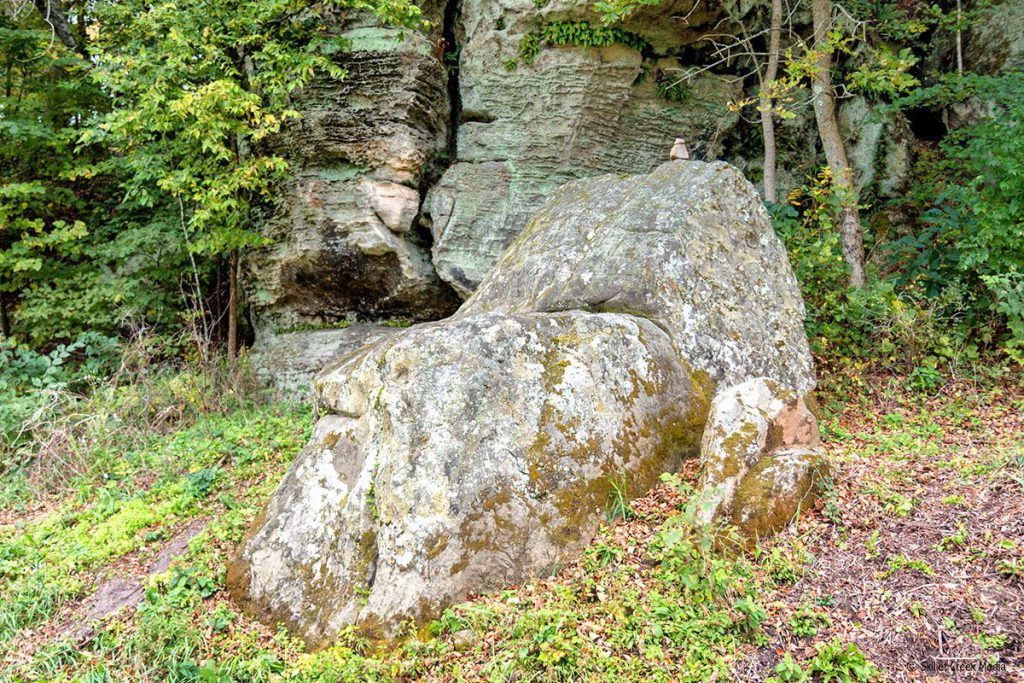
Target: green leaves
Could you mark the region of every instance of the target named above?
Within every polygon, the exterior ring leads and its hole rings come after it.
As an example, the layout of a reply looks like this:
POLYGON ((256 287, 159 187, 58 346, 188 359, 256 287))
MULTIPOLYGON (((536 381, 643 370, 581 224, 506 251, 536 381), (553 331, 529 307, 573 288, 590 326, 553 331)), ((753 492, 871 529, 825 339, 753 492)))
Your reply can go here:
POLYGON ((277 137, 299 114, 293 100, 315 77, 344 78, 347 73, 333 58, 348 42, 328 33, 328 21, 350 10, 374 14, 386 25, 423 27, 420 9, 408 0, 180 0, 155 2, 100 0, 75 9, 75 21, 88 26, 89 62, 67 51, 34 13, 24 13, 17 21, 0 16, 0 133, 0 287, 16 333, 36 343, 73 338, 85 328, 114 332, 128 320, 133 325, 177 322, 179 313, 204 297, 211 271, 222 266, 223 255, 266 242, 255 219, 290 168, 275 148, 277 137))
POLYGON ((590 47, 604 47, 617 44, 632 48, 642 53, 652 52, 652 46, 640 35, 619 29, 600 26, 596 27, 585 21, 560 21, 547 23, 537 30, 524 35, 519 44, 520 57, 525 64, 532 64, 543 45, 590 47))
MULTIPOLYGON (((338 48, 338 40, 328 37, 320 6, 310 0, 229 0, 212 3, 202 0, 153 3, 131 0, 127 2, 102 2, 95 8, 103 29, 96 40, 94 78, 111 95, 115 107, 80 138, 83 143, 102 138, 127 159, 129 174, 125 184, 129 197, 149 207, 167 199, 181 203, 190 250, 211 256, 264 243, 253 220, 257 206, 269 200, 274 183, 285 177, 289 164, 267 144, 288 121, 299 117, 291 98, 320 74, 341 79, 346 72, 330 59, 338 48)), ((333 9, 360 9, 375 12, 384 22, 412 26, 420 21, 419 9, 404 0, 343 0, 329 3, 333 9)))

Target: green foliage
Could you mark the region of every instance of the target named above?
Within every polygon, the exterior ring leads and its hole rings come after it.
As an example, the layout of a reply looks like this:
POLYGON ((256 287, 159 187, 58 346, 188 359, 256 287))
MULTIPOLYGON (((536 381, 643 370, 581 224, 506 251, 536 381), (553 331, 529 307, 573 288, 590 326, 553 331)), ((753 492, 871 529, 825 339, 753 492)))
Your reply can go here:
MULTIPOLYGON (((146 2, 98 3, 95 18, 104 26, 96 40, 94 78, 110 95, 113 109, 81 137, 84 142, 103 140, 128 160, 127 196, 148 207, 170 197, 180 202, 189 215, 184 229, 190 234, 190 248, 198 253, 217 254, 262 243, 253 225, 254 211, 269 195, 272 184, 283 177, 288 163, 264 145, 288 120, 299 118, 291 99, 319 73, 342 79, 346 74, 330 57, 340 45, 327 34, 322 12, 307 0, 274 0, 206 2, 188 1, 153 5, 146 2)), ((386 19, 411 24, 419 20, 419 8, 402 0, 387 0, 359 5, 386 19)), ((341 0, 327 4, 334 10, 348 9, 354 3, 341 0)))
MULTIPOLYGON (((807 307, 806 327, 813 351, 826 365, 839 366, 859 361, 902 369, 910 374, 910 384, 922 391, 933 391, 942 383, 941 365, 977 360, 978 344, 970 341, 968 327, 960 323, 969 297, 964 289, 940 286, 928 291, 920 285, 901 278, 873 278, 862 288, 852 289, 847 286, 847 272, 836 224, 843 201, 834 191, 829 171, 825 169, 792 192, 785 203, 769 207, 773 225, 785 244, 807 307)), ((895 248, 907 249, 907 242, 895 244, 895 248)))
POLYGON ((667 100, 679 103, 685 102, 689 96, 690 91, 685 82, 681 79, 672 77, 668 75, 661 75, 656 82, 656 86, 659 94, 667 100))
POLYGON ((524 64, 532 64, 542 47, 549 46, 604 47, 619 44, 636 50, 647 55, 653 48, 642 36, 622 29, 600 26, 596 27, 585 21, 559 21, 546 23, 542 27, 523 36, 519 45, 519 55, 524 64))
POLYGON ((880 673, 875 665, 869 661, 855 644, 851 643, 845 645, 837 638, 827 643, 815 643, 815 656, 800 665, 788 652, 775 668, 775 676, 768 679, 769 683, 810 683, 814 682, 859 683, 868 683, 879 680, 880 673))
POLYGON ((657 6, 661 5, 663 0, 598 0, 594 5, 594 9, 601 14, 602 22, 606 24, 612 24, 623 21, 631 16, 642 7, 647 6, 657 6))
POLYGON ((823 612, 813 607, 804 606, 798 609, 794 615, 789 620, 793 635, 799 637, 809 637, 817 635, 820 628, 826 628, 832 625, 832 620, 823 612))
POLYGON ((82 142, 80 137, 110 108, 106 92, 92 80, 90 63, 54 44, 51 30, 31 13, 15 20, 0 16, 0 63, 6 87, 0 92, 0 297, 20 338, 37 346, 72 340, 86 331, 114 334, 126 319, 148 324, 167 322, 180 298, 178 283, 186 259, 178 227, 155 207, 139 212, 134 204, 123 202, 117 187, 122 177, 122 160, 112 156, 104 141, 82 142))
POLYGON ((887 569, 884 576, 888 577, 901 571, 910 569, 918 571, 928 576, 932 576, 936 573, 927 562, 923 560, 912 560, 901 554, 887 558, 887 569))
POLYGON ((55 408, 55 398, 67 390, 83 388, 112 370, 119 359, 119 355, 116 341, 97 333, 86 333, 70 344, 59 344, 47 353, 41 353, 26 347, 20 347, 11 339, 0 338, 0 471, 16 467, 18 462, 14 455, 32 438, 30 422, 48 418, 55 408))
POLYGON ((870 50, 868 59, 859 63, 848 77, 847 82, 851 90, 876 98, 888 95, 904 93, 919 85, 919 80, 910 73, 917 61, 910 48, 904 48, 897 52, 883 45, 870 50))
POLYGON ((928 88, 922 88, 897 102, 897 107, 947 106, 960 102, 988 102, 987 111, 980 111, 974 123, 950 132, 942 141, 939 155, 925 155, 918 169, 920 178, 911 202, 921 209, 918 231, 893 242, 892 258, 902 268, 899 283, 920 288, 929 295, 938 296, 951 291, 972 292, 965 312, 966 320, 982 343, 997 343, 1017 363, 1024 359, 1024 191, 1024 169, 1019 152, 1024 138, 1024 75, 1019 72, 996 76, 951 76, 928 88))
MULTIPOLYGON (((124 407, 142 396, 153 399, 164 395, 198 401, 205 392, 189 375, 163 374, 154 382, 130 391, 100 391, 78 408, 86 412, 66 416, 73 424, 81 423, 83 414, 93 418, 88 431, 80 434, 88 466, 64 479, 66 488, 80 495, 53 506, 47 513, 15 526, 0 526, 0 653, 16 633, 50 618, 64 603, 81 595, 91 571, 112 560, 147 547, 160 547, 180 521, 205 515, 229 493, 260 499, 275 481, 252 489, 240 485, 264 477, 268 467, 281 472, 309 435, 305 411, 296 407, 258 405, 247 396, 239 402, 230 391, 221 392, 221 410, 197 413, 194 425, 179 417, 178 430, 165 435, 149 424, 145 438, 130 429, 112 430, 98 423, 97 416, 104 414, 117 425, 119 417, 133 416, 124 407)), ((140 615, 138 638, 133 645, 164 676, 174 679, 190 666, 190 653, 202 642, 191 623, 191 608, 220 589, 221 579, 207 568, 180 566, 157 578, 147 587, 140 615)), ((216 533, 217 524, 236 538, 246 526, 245 519, 225 512, 209 533, 216 533)), ((150 403, 148 407, 167 418, 166 406, 150 403)), ((189 410, 178 402, 174 410, 182 417, 189 410)), ((256 511, 249 502, 244 509, 249 517, 256 511)), ((66 423, 62 420, 53 424, 60 432, 66 423)), ((36 499, 43 492, 37 488, 31 492, 36 499)))

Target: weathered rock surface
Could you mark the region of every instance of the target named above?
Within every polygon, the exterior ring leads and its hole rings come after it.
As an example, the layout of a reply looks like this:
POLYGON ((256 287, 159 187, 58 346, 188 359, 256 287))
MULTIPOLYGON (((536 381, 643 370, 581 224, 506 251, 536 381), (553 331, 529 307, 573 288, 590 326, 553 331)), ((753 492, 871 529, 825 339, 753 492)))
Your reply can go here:
POLYGON ((313 399, 312 380, 331 360, 343 357, 365 345, 380 338, 396 333, 398 328, 374 324, 354 323, 342 329, 326 329, 298 331, 275 335, 266 339, 252 355, 252 363, 258 376, 269 385, 286 394, 302 399, 313 399))
POLYGON ((229 571, 229 588, 257 610, 291 626, 311 643, 323 643, 353 622, 372 635, 391 636, 410 619, 419 624, 472 592, 487 591, 555 571, 582 551, 598 527, 614 478, 625 477, 633 490, 644 491, 696 450, 707 407, 704 390, 692 377, 663 331, 649 321, 625 315, 570 313, 475 316, 417 326, 363 350, 317 381, 322 402, 333 412, 318 423, 313 440, 292 467, 229 571))
POLYGON ((817 421, 799 394, 765 378, 756 378, 720 390, 713 399, 701 445, 700 501, 697 511, 697 523, 707 524, 720 520, 733 524, 748 538, 765 536, 785 526, 801 508, 813 501, 815 479, 824 475, 825 469, 821 453, 816 450, 820 442, 817 421))
POLYGON ((438 37, 413 31, 400 31, 356 24, 342 34, 353 43, 339 60, 349 73, 345 81, 318 80, 301 96, 302 119, 287 131, 281 149, 292 165, 292 176, 276 197, 276 209, 263 230, 273 245, 253 252, 247 263, 247 287, 258 339, 261 344, 276 328, 335 321, 356 315, 362 318, 408 317, 420 320, 441 318, 456 309, 459 297, 438 278, 429 256, 429 237, 412 228, 421 203, 418 186, 430 162, 447 147, 447 72, 433 45, 438 37))
POLYGON ((1003 0, 994 3, 981 15, 980 20, 966 30, 965 66, 970 70, 985 73, 1007 73, 1024 69, 1024 8, 1016 0, 1003 0))
POLYGON ((859 191, 872 187, 877 197, 894 198, 905 189, 911 175, 912 149, 912 135, 905 117, 898 113, 883 113, 882 107, 870 105, 865 98, 858 96, 845 101, 839 109, 839 122, 846 143, 849 160, 854 172, 855 184, 859 191))
POLYGON ((820 487, 829 472, 823 453, 814 449, 791 448, 772 451, 760 460, 740 483, 733 502, 730 521, 741 536, 749 541, 767 537, 789 525, 799 513, 811 506, 817 500, 820 487))
MULTIPOLYGON (((665 164, 646 176, 604 176, 571 183, 554 194, 455 317, 421 324, 366 345, 325 370, 314 382, 324 419, 249 534, 228 575, 232 594, 272 621, 284 622, 312 643, 325 643, 352 623, 371 635, 391 637, 407 622, 421 623, 470 593, 492 590, 551 572, 577 556, 596 532, 614 479, 638 494, 697 452, 712 390, 724 381, 764 375, 777 396, 789 385, 802 392, 814 385, 810 356, 802 328, 803 307, 785 254, 751 185, 727 164, 682 161, 665 164)), ((764 466, 763 490, 776 491, 793 471, 764 466)), ((784 446, 808 441, 801 423, 789 425, 779 417, 784 446)))
POLYGON ((801 296, 785 252, 754 189, 735 168, 721 162, 678 161, 665 163, 647 176, 605 176, 567 184, 552 196, 456 315, 466 316, 485 311, 510 313, 568 310, 626 313, 647 318, 667 331, 679 355, 717 383, 735 384, 751 377, 768 377, 804 393, 814 387, 812 361, 803 326, 805 312, 801 296))
POLYGON ((673 139, 683 135, 698 158, 713 158, 721 152, 721 134, 736 124, 738 117, 727 105, 742 94, 735 80, 707 73, 692 80, 682 101, 671 101, 659 92, 658 82, 679 80, 682 66, 676 58, 664 56, 696 41, 705 22, 717 22, 719 11, 671 0, 658 7, 642 9, 624 28, 652 43, 653 56, 619 45, 597 48, 571 46, 543 48, 531 65, 518 59, 521 38, 551 22, 584 20, 600 26, 590 0, 553 0, 539 9, 531 0, 464 0, 459 29, 463 37, 458 76, 461 112, 457 133, 457 160, 431 190, 422 209, 433 231, 433 260, 442 278, 466 297, 553 190, 570 180, 611 172, 646 173, 666 158, 673 139), (671 18, 686 15, 687 22, 671 18))

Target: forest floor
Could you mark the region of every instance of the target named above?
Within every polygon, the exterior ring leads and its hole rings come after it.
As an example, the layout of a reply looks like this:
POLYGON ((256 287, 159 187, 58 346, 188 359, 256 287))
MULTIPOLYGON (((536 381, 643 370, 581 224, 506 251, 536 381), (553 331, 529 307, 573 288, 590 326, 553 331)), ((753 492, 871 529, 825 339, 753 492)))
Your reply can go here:
POLYGON ((1020 681, 1024 675, 1024 388, 1018 384, 950 382, 931 395, 906 389, 898 376, 836 381, 822 402, 822 436, 835 468, 815 509, 752 554, 719 550, 711 537, 682 522, 695 474, 695 462, 626 507, 609 511, 609 520, 582 559, 553 577, 469 600, 390 651, 382 651, 348 633, 331 649, 311 654, 283 631, 259 624, 241 613, 223 590, 225 560, 309 434, 309 411, 290 404, 255 404, 209 414, 120 443, 116 423, 81 447, 74 473, 45 495, 24 477, 0 479, 0 683, 19 681, 490 681, 766 681, 1020 681))

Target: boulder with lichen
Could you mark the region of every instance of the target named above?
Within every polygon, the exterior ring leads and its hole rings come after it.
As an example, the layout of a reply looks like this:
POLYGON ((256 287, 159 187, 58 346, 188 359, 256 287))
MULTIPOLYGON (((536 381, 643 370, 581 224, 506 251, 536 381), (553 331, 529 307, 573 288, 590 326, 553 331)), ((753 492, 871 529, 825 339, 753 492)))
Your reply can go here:
MULTIPOLYGON (((444 608, 472 593, 493 590, 551 573, 577 557, 600 526, 613 487, 640 494, 687 458, 696 457, 715 388, 751 376, 768 376, 770 384, 807 392, 814 384, 799 292, 785 253, 752 186, 726 164, 678 160, 642 176, 605 176, 568 184, 553 195, 458 312, 447 320, 417 325, 371 343, 329 366, 314 382, 322 416, 314 434, 246 538, 228 573, 228 589, 256 614, 283 623, 315 645, 326 643, 352 624, 368 635, 389 638, 439 615, 444 608)), ((760 442, 791 446, 806 439, 806 424, 775 419, 760 442)), ((785 474, 768 468, 763 485, 772 490, 785 474)))

